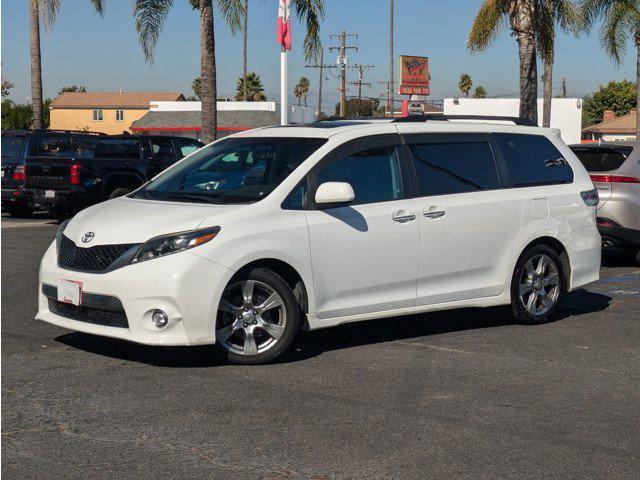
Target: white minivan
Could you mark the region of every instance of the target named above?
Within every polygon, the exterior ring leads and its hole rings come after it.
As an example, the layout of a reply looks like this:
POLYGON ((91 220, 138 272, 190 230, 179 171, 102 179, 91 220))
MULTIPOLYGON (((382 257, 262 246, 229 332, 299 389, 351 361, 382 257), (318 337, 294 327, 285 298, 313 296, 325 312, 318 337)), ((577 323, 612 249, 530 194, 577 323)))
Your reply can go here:
POLYGON ((338 121, 299 126, 260 128, 221 139, 186 157, 131 194, 90 207, 62 224, 40 264, 38 319, 73 330, 153 345, 213 345, 228 360, 239 363, 261 363, 273 360, 288 349, 300 329, 317 329, 345 323, 446 309, 511 304, 516 321, 533 324, 551 320, 563 294, 599 278, 601 240, 594 221, 598 196, 584 167, 553 130, 498 122, 411 118, 393 121, 338 121))

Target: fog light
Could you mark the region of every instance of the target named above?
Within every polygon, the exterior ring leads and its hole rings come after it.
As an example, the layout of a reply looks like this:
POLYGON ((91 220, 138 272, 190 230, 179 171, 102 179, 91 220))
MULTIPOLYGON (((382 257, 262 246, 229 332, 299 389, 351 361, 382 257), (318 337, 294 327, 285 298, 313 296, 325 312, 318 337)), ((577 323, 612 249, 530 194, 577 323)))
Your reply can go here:
POLYGON ((166 313, 164 311, 160 310, 154 310, 153 314, 152 315, 152 319, 151 319, 154 326, 158 328, 162 328, 166 326, 168 322, 168 317, 166 313))

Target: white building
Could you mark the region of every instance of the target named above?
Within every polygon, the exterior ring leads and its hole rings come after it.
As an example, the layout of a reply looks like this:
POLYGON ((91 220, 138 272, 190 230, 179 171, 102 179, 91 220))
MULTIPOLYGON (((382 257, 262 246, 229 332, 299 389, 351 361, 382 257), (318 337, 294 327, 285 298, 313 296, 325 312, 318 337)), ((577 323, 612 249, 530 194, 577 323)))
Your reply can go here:
MULTIPOLYGON (((483 99, 461 98, 446 98, 444 102, 444 115, 477 115, 518 117, 520 100, 516 98, 491 98, 483 99)), ((553 98, 551 109, 551 127, 559 130, 565 143, 570 144, 579 143, 581 139, 582 105, 582 99, 576 98, 553 98)), ((543 100, 538 99, 538 124, 542 126, 543 100)))

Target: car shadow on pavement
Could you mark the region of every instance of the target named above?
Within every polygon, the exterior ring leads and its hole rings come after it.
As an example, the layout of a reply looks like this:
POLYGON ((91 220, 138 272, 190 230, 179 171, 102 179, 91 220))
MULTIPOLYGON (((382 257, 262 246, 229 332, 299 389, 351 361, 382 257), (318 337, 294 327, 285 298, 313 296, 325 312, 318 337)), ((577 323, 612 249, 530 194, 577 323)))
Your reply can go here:
POLYGON ((635 257, 635 254, 626 250, 612 249, 603 250, 601 263, 603 267, 637 267, 639 264, 635 257))
MULTIPOLYGON (((327 351, 345 349, 354 347, 423 337, 460 331, 509 326, 514 324, 510 307, 493 307, 489 308, 468 308, 382 319, 377 319, 309 332, 301 332, 290 351, 275 363, 291 363, 315 357, 327 351)), ((224 365, 211 346, 177 347, 160 347, 140 345, 125 341, 76 332, 57 336, 54 340, 73 348, 100 355, 127 361, 137 362, 155 366, 179 368, 200 368, 224 365)), ((605 310, 609 305, 612 297, 580 289, 568 294, 561 305, 557 321, 570 317, 605 310)))

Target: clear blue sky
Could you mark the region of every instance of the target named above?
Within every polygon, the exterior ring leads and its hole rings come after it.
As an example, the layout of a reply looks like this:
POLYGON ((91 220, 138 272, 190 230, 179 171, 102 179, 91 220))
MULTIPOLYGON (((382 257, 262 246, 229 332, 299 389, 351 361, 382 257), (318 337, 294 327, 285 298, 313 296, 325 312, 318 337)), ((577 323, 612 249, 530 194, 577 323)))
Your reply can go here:
MULTIPOLYGON (((191 81, 199 72, 198 17, 185 0, 176 0, 157 47, 155 64, 146 64, 139 46, 131 14, 132 1, 108 0, 104 19, 92 11, 88 0, 65 0, 51 32, 42 34, 44 94, 51 98, 62 85, 79 84, 96 91, 113 91, 119 87, 129 91, 142 90, 180 91, 189 95, 191 81)), ((507 31, 503 32, 487 52, 470 55, 465 48, 467 32, 482 0, 396 0, 395 53, 430 56, 432 79, 432 99, 458 95, 457 83, 460 73, 470 73, 475 85, 483 85, 491 96, 512 96, 517 94, 517 44, 507 31)), ((360 35, 351 42, 359 47, 359 52, 350 52, 349 63, 374 63, 375 69, 366 72, 365 78, 373 87, 364 89, 363 95, 378 96, 385 88, 376 82, 388 79, 388 0, 325 0, 326 15, 321 27, 322 40, 326 48, 330 45, 328 36, 344 30, 360 35)), ((608 80, 635 79, 635 60, 631 47, 623 65, 618 67, 603 54, 596 33, 577 39, 564 35, 558 38, 554 84, 558 87, 561 77, 567 77, 569 95, 584 96, 608 80)), ((23 102, 29 97, 28 2, 24 0, 2 0, 2 74, 15 85, 11 96, 13 100, 23 102)), ((278 0, 250 0, 249 37, 249 70, 260 74, 269 99, 277 99, 279 76, 279 48, 274 40, 278 0)), ((241 71, 241 37, 232 38, 222 20, 215 18, 219 95, 232 96, 236 79, 241 71)), ((304 31, 294 20, 293 32, 294 46, 290 59, 290 82, 305 74, 310 78, 312 90, 308 101, 315 105, 318 74, 316 70, 306 69, 301 46, 304 31)), ((323 102, 327 111, 337 100, 338 82, 334 72, 327 74, 323 102)), ((325 61, 335 61, 335 53, 325 52, 325 61)))

